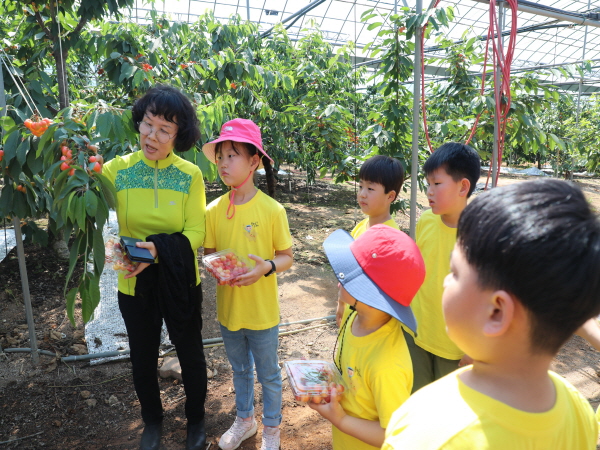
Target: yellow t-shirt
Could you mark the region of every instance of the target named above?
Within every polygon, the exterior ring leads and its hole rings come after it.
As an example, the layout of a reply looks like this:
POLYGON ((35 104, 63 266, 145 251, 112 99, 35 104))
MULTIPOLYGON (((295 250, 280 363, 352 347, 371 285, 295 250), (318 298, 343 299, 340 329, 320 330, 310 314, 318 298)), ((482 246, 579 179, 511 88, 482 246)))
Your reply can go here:
POLYGON ((511 407, 487 396, 467 386, 459 379, 459 375, 472 366, 458 370, 419 390, 394 413, 386 432, 386 440, 381 450, 432 450, 436 449, 453 450, 475 449, 480 450, 595 450, 599 427, 589 402, 572 386, 561 377, 553 372, 548 372, 557 392, 556 403, 551 410, 541 413, 529 413, 511 407))
MULTIPOLYGON (((443 223, 440 216, 433 214, 431 210, 426 210, 420 217, 416 227, 416 241, 425 262, 426 274, 424 281, 411 304, 418 326, 418 332, 414 342, 423 349, 440 357, 452 360, 461 359, 464 354, 448 336, 442 309, 443 282, 450 269, 450 257, 456 241, 456 228, 450 228, 443 223)), ((404 327, 407 332, 414 336, 408 328, 404 327)))
MULTIPOLYGON (((366 231, 367 231, 369 222, 369 217, 366 217, 354 227, 350 234, 355 239, 357 238, 366 231)), ((399 230, 400 229, 398 225, 393 218, 383 223, 383 224, 399 230)))
MULTIPOLYGON (((172 151, 165 159, 157 161, 148 160, 140 150, 122 157, 117 156, 104 166, 103 173, 115 187, 117 192, 117 214, 120 235, 146 240, 147 236, 162 233, 172 234, 179 231, 189 239, 192 250, 196 254, 205 237, 205 213, 206 205, 204 181, 200 169, 194 164, 181 158, 172 151)), ((124 273, 118 272, 118 291, 128 295, 134 295, 136 278, 124 279, 124 273)), ((200 283, 199 273, 196 282, 200 283)))
MULTIPOLYGON (((231 220, 226 217, 229 200, 229 193, 218 198, 208 205, 206 213, 206 237, 204 243, 204 248, 214 248, 218 251, 230 248, 242 255, 254 254, 264 259, 272 259, 276 251, 286 250, 292 246, 292 242, 285 209, 275 200, 259 190, 249 202, 235 207, 235 215, 231 220)), ((217 315, 220 323, 232 332, 242 328, 260 330, 271 328, 279 323, 279 304, 277 282, 277 276, 274 274, 268 277, 262 277, 252 285, 243 287, 217 286, 217 315)))
MULTIPOLYGON (((410 395, 413 382, 412 364, 406 342, 399 321, 393 318, 379 329, 367 336, 357 337, 351 333, 352 323, 356 317, 355 313, 348 321, 338 346, 338 352, 335 362, 341 367, 343 380, 348 388, 342 397, 341 404, 346 413, 352 416, 379 422, 382 427, 386 428, 392 414, 410 395)), ((342 432, 333 425, 333 450, 372 450, 376 448, 342 432)), ((342 319, 342 324, 346 321, 349 311, 346 311, 342 319)))

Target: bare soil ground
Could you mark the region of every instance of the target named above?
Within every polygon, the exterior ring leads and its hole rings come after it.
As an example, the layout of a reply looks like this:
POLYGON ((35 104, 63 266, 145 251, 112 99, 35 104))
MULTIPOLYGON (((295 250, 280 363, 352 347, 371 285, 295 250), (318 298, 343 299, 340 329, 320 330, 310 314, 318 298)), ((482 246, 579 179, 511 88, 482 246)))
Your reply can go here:
MULTIPOLYGON (((28 353, 0 353, 0 446, 9 449, 136 449, 143 426, 138 403, 133 387, 129 360, 91 366, 87 361, 67 364, 47 356, 41 356, 41 365, 34 366, 28 353)), ((336 300, 336 283, 321 247, 324 238, 337 227, 350 230, 362 215, 356 207, 354 188, 352 184, 334 185, 326 178, 307 188, 304 174, 294 173, 279 180, 277 198, 286 207, 294 242, 295 264, 291 270, 279 276, 282 323, 334 315, 336 300)), ((64 355, 79 353, 84 342, 81 320, 74 328, 65 316, 63 285, 68 264, 57 259, 49 249, 26 246, 26 259, 35 320, 35 326, 40 348, 64 355)), ((2 348, 29 347, 16 248, 0 264, 0 344, 2 348)), ((294 401, 288 386, 284 380, 281 448, 286 450, 331 449, 330 425, 310 408, 294 401)), ((210 367, 216 374, 209 382, 206 425, 212 449, 216 449, 218 438, 231 424, 235 415, 234 395, 230 368, 223 347, 210 347, 205 350, 210 367)), ((565 377, 587 397, 595 408, 600 401, 600 355, 581 339, 574 336, 565 346, 555 360, 553 369, 565 377)), ((322 320, 305 325, 284 326, 281 331, 298 331, 280 338, 279 356, 281 361, 304 358, 330 360, 336 337, 336 327, 322 320)), ((165 416, 163 450, 182 449, 185 445, 184 391, 181 384, 171 379, 160 379, 165 416)), ((220 337, 215 312, 215 281, 203 274, 204 304, 204 338, 220 337)), ((578 181, 596 207, 600 207, 600 179, 578 181)), ((239 449, 259 449, 261 431, 246 442, 239 449)), ((221 194, 220 186, 215 184, 206 186, 209 200, 221 194)), ((409 217, 401 212, 395 216, 402 229, 408 231, 409 217)), ((500 185, 525 179, 513 176, 502 176, 500 185)), ((260 387, 256 384, 257 416, 261 414, 260 387)), ((419 194, 420 205, 426 205, 425 195, 419 194)))

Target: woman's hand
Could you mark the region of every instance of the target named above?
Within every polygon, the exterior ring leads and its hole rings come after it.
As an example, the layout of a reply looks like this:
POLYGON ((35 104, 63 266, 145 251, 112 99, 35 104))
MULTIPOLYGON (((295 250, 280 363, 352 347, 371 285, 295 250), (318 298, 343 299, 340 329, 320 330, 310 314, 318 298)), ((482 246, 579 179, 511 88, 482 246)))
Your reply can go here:
MULTIPOLYGON (((144 248, 148 249, 154 258, 156 259, 157 255, 157 251, 154 242, 137 242, 136 247, 144 248)), ((136 277, 140 273, 147 267, 151 264, 148 263, 139 263, 134 271, 124 276, 125 279, 136 277)))

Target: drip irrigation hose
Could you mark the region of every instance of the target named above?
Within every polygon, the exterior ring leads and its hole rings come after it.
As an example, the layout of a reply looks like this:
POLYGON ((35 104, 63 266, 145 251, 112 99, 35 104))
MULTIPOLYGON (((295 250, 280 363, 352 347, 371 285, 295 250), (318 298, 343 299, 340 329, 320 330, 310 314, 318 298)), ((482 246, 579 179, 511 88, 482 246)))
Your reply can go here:
MULTIPOLYGON (((335 314, 321 317, 278 324, 281 327, 298 324, 306 324, 321 320, 326 320, 329 322, 313 326, 302 328, 297 330, 285 331, 280 332, 278 336, 284 336, 325 326, 330 325, 330 321, 335 320, 335 314)), ((73 355, 60 358, 62 362, 71 362, 125 355, 129 355, 130 349, 120 350, 81 355, 73 355)), ((203 340, 203 348, 210 348, 224 345, 222 338, 212 338, 203 340)), ((7 348, 0 351, 7 353, 31 353, 31 348, 7 348)), ((46 350, 37 350, 38 354, 50 356, 58 358, 58 355, 46 350)), ((174 354, 177 352, 168 352, 164 356, 174 354)))

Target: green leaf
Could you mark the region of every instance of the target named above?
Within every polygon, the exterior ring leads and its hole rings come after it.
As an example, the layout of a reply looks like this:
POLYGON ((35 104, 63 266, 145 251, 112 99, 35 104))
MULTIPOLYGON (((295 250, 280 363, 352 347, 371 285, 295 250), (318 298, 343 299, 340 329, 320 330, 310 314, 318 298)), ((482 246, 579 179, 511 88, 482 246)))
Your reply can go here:
POLYGON ((30 138, 29 136, 22 140, 22 141, 17 149, 16 154, 17 160, 21 166, 24 166, 27 158, 27 152, 29 151, 30 147, 30 138))
POLYGON ((113 117, 111 113, 103 113, 98 117, 97 122, 97 132, 102 136, 109 136, 111 130, 113 117))
POLYGON ((562 151, 565 151, 566 149, 564 141, 559 138, 554 134, 553 133, 549 133, 549 135, 553 141, 557 144, 562 151))
POLYGON ((76 296, 78 291, 78 287, 73 287, 65 296, 66 300, 66 304, 67 314, 72 325, 76 326, 74 314, 75 302, 76 296))
POLYGON ((102 273, 104 267, 105 257, 105 246, 103 237, 102 232, 102 227, 98 226, 93 232, 93 256, 95 268, 97 273, 102 273))
POLYGON ((85 289, 81 293, 82 300, 81 304, 82 310, 82 318, 84 323, 87 323, 92 317, 94 311, 98 304, 100 300, 99 277, 90 274, 86 284, 85 289))
POLYGON ((98 199, 96 194, 92 189, 88 189, 85 194, 85 210, 88 216, 93 217, 96 215, 98 203, 98 199))
POLYGON ((0 190, 0 217, 6 217, 12 214, 12 208, 14 192, 12 185, 7 185, 9 186, 4 186, 2 190, 0 190))
POLYGON ((4 146, 4 153, 5 151, 4 158, 5 163, 7 166, 16 155, 17 148, 19 144, 21 136, 20 130, 16 129, 7 137, 6 142, 4 146))
POLYGON ((86 201, 84 197, 79 195, 75 197, 75 208, 76 220, 79 226, 82 230, 86 230, 86 201))
POLYGON ((328 105, 323 114, 325 117, 329 117, 332 113, 336 111, 336 106, 335 104, 331 104, 329 105, 328 105))
POLYGON ((109 208, 116 210, 117 206, 117 195, 116 190, 114 186, 106 176, 99 173, 97 173, 96 176, 100 183, 103 195, 109 208))

